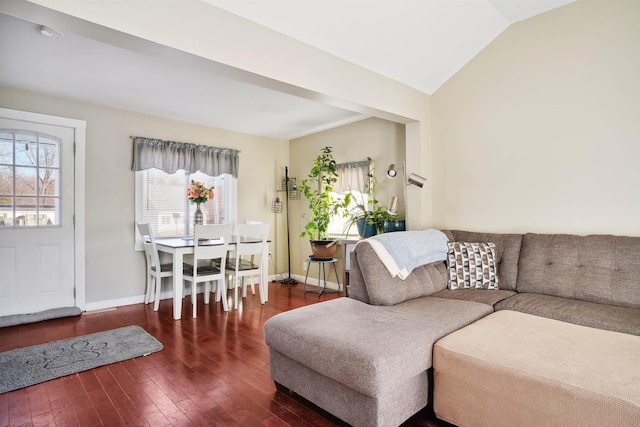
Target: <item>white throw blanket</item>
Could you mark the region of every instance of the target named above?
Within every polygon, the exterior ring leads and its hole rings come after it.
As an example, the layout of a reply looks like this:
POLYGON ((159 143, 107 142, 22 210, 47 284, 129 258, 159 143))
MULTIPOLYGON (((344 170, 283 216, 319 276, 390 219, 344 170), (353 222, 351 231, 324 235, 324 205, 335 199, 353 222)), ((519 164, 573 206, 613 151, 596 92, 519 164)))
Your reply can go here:
POLYGON ((438 261, 446 260, 448 249, 447 243, 448 239, 444 233, 435 229, 425 229, 427 230, 386 233, 370 237, 367 240, 392 277, 398 277, 404 281, 416 267, 438 261))

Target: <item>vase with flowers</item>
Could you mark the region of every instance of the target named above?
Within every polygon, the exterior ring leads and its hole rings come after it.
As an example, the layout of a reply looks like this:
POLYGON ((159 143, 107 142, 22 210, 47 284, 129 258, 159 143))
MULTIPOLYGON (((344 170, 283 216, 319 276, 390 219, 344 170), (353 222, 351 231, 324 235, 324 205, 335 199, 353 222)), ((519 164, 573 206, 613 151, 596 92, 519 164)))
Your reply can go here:
POLYGON ((214 197, 213 189, 214 187, 207 188, 202 182, 191 180, 191 183, 188 188, 187 195, 190 202, 196 204, 196 211, 194 217, 194 224, 203 224, 203 214, 200 208, 201 204, 206 202, 214 197))

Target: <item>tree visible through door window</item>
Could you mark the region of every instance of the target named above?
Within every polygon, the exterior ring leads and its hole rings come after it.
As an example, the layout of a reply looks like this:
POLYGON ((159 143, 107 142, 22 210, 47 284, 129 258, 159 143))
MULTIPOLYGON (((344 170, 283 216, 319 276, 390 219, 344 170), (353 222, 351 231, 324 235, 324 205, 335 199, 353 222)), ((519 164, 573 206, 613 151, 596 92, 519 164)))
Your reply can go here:
POLYGON ((37 227, 56 226, 60 224, 60 158, 61 142, 58 138, 35 132, 20 130, 0 129, 0 227, 37 227))

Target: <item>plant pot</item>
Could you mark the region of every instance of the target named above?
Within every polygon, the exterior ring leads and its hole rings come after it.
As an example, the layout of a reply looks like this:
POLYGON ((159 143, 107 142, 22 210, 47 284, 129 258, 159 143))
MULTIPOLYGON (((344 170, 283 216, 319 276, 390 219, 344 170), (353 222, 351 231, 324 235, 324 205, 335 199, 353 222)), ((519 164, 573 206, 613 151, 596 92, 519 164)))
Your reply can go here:
POLYGON ((333 258, 337 249, 337 245, 335 240, 310 240, 312 255, 313 258, 333 258))
POLYGON ((377 234, 377 232, 375 224, 369 224, 367 218, 361 218, 356 221, 358 232, 361 237, 365 238, 373 236, 377 234))
POLYGON ((390 232, 401 231, 405 231, 405 220, 385 220, 383 224, 383 230, 385 233, 390 232))

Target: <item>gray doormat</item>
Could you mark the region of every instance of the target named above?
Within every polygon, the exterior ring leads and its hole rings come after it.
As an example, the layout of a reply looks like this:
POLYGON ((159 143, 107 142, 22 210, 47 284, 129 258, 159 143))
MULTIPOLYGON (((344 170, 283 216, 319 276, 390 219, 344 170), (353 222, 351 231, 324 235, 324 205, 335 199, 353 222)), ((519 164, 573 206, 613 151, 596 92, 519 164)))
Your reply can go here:
POLYGON ((162 344, 140 327, 134 325, 111 330, 19 349, 0 353, 0 393, 3 393, 47 381, 56 378, 159 351, 163 348, 162 344))
POLYGON ((57 318, 77 316, 81 314, 80 308, 76 307, 64 307, 60 308, 57 308, 35 313, 10 315, 0 317, 0 327, 6 327, 29 323, 33 323, 57 318))

